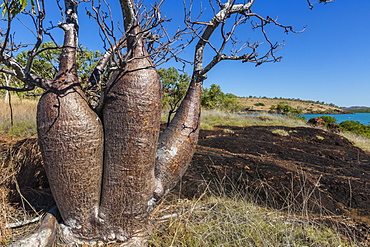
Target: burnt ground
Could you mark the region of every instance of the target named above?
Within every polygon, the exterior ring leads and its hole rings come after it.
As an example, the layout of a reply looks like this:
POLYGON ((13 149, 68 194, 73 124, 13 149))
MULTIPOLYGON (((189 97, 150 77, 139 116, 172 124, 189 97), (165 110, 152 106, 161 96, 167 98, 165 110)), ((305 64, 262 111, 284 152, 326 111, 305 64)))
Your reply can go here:
MULTIPOLYGON (((192 162, 179 185, 175 188, 175 193, 185 197, 191 198, 204 193, 230 195, 236 192, 245 195, 254 202, 262 205, 292 212, 311 212, 317 218, 328 215, 338 216, 342 221, 351 218, 351 226, 361 238, 369 240, 370 214, 370 154, 356 147, 347 139, 339 135, 319 129, 304 127, 292 127, 261 126, 243 127, 221 126, 214 130, 201 130, 198 146, 192 162)), ((41 160, 36 138, 30 138, 16 141, 0 141, 0 154, 7 160, 12 159, 14 164, 11 169, 3 165, 2 169, 15 174, 22 194, 36 210, 47 210, 54 204, 41 160)), ((0 186, 7 189, 8 193, 9 205, 21 205, 22 200, 17 191, 17 187, 12 180, 3 178, 0 186)))

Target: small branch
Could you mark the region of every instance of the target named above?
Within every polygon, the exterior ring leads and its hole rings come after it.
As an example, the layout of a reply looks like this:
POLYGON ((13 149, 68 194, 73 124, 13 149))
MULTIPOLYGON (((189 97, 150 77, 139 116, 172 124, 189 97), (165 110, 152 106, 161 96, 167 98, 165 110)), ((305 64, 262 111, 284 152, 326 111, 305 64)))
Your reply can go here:
POLYGON ((107 67, 109 63, 109 62, 116 52, 126 46, 126 36, 124 36, 115 44, 109 49, 107 50, 99 61, 97 65, 94 69, 89 79, 88 83, 88 87, 92 87, 100 83, 101 77, 103 73, 103 72, 107 67))
POLYGON ((189 23, 194 24, 204 25, 209 26, 214 26, 214 24, 213 23, 209 23, 197 21, 189 21, 189 23))
POLYGON ((261 20, 262 24, 261 25, 257 25, 253 28, 257 28, 262 27, 266 25, 271 23, 275 24, 275 25, 285 29, 285 32, 287 32, 289 31, 293 33, 301 33, 305 31, 306 27, 299 31, 295 31, 292 26, 289 26, 283 25, 279 23, 275 20, 268 16, 265 18, 255 13, 242 13, 243 15, 251 17, 250 16, 256 17, 261 20))
POLYGON ((28 220, 20 221, 8 224, 5 225, 5 228, 15 228, 22 227, 26 225, 40 221, 44 216, 44 214, 41 215, 35 218, 28 220))
POLYGON ((200 73, 200 75, 204 75, 209 71, 217 64, 221 61, 226 60, 242 60, 243 64, 245 62, 254 61, 252 60, 256 59, 256 56, 253 52, 252 54, 246 54, 238 56, 228 56, 224 54, 220 55, 216 55, 212 60, 200 73))
MULTIPOLYGON (((324 3, 325 4, 334 2, 334 0, 319 0, 320 3, 324 3)), ((307 2, 309 6, 310 9, 312 10, 314 6, 312 5, 310 0, 307 0, 307 2)))
POLYGON ((10 70, 0 67, 0 72, 8 74, 14 76, 16 76, 16 73, 14 71, 10 70))
POLYGON ((22 67, 14 58, 5 53, 1 53, 0 56, 0 60, 3 64, 9 68, 13 69, 14 74, 15 72, 16 77, 22 81, 26 81, 26 76, 22 67))
POLYGON ((1 54, 4 54, 7 46, 8 44, 10 34, 12 19, 12 14, 10 12, 9 3, 8 1, 4 1, 4 5, 6 6, 2 7, 7 10, 7 28, 4 40, 3 45, 1 49, 1 54))
POLYGON ((37 31, 37 41, 32 50, 28 53, 29 57, 27 63, 25 67, 25 73, 29 73, 31 70, 31 68, 33 61, 37 54, 37 52, 41 45, 43 40, 43 33, 44 31, 43 26, 43 22, 45 18, 45 14, 44 3, 42 0, 42 7, 40 7, 38 0, 37 3, 38 15, 36 27, 37 31))
POLYGON ((30 91, 34 89, 34 87, 32 88, 26 88, 28 87, 20 88, 15 88, 7 86, 0 86, 0 90, 4 90, 16 92, 23 92, 30 91))

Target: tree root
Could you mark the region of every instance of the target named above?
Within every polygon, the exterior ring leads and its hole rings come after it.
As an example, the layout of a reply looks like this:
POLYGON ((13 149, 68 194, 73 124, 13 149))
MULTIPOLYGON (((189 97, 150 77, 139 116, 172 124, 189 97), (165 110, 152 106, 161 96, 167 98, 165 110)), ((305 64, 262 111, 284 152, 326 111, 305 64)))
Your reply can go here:
POLYGON ((22 239, 15 242, 9 245, 9 246, 14 247, 47 247, 52 245, 55 239, 57 230, 59 214, 57 207, 55 207, 47 213, 45 215, 44 219, 43 219, 39 228, 36 232, 27 236, 22 239))
MULTIPOLYGON (((61 219, 59 212, 56 206, 52 209, 46 213, 40 224, 39 228, 36 232, 29 235, 8 245, 8 246, 13 247, 49 247, 56 242, 60 244, 64 244, 68 245, 73 244, 85 244, 90 246, 93 245, 98 245, 98 246, 107 244, 99 240, 85 241, 81 240, 73 242, 78 239, 68 238, 69 234, 63 231, 63 223, 60 223, 61 219)), ((152 223, 149 223, 147 231, 138 232, 128 240, 124 242, 119 242, 113 241, 110 243, 115 243, 116 246, 129 247, 143 247, 147 246, 147 236, 153 229, 152 223)))

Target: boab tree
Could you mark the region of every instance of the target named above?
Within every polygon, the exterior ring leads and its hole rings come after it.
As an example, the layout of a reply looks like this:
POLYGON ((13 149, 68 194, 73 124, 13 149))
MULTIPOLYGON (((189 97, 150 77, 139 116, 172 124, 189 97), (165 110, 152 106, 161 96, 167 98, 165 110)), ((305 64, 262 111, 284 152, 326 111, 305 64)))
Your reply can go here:
MULTIPOLYGON (((281 60, 273 55, 281 46, 272 42, 267 38, 264 27, 271 23, 287 31, 293 31, 290 26, 283 26, 270 17, 265 18, 251 11, 254 0, 244 1, 208 1, 214 15, 209 21, 203 20, 201 15, 192 21, 191 9, 187 9, 185 16, 186 27, 170 37, 165 30, 159 31, 165 21, 159 13, 163 0, 155 4, 146 12, 138 12, 140 6, 135 6, 134 0, 120 0, 124 26, 121 38, 115 38, 115 31, 105 21, 106 16, 101 14, 100 7, 94 7, 94 1, 82 1, 64 0, 64 6, 57 5, 64 11, 64 21, 57 26, 64 32, 63 45, 54 48, 61 49, 57 73, 54 79, 48 79, 34 73, 32 69, 33 61, 37 55, 52 48, 40 48, 44 37, 51 34, 43 25, 46 17, 44 0, 31 0, 31 9, 27 10, 25 0, 4 0, 1 6, 6 25, 2 31, 3 40, 0 52, 1 72, 12 75, 24 84, 23 88, 0 87, 3 89, 17 91, 29 91, 38 86, 46 90, 39 100, 37 118, 38 138, 50 186, 62 219, 60 235, 68 243, 103 241, 131 242, 138 246, 142 237, 149 229, 149 215, 159 202, 176 184, 185 172, 194 152, 198 137, 202 84, 206 77, 206 73, 222 60, 239 60, 259 65, 265 62, 281 60), (160 134, 161 85, 154 61, 164 62, 177 55, 191 42, 195 43, 192 78, 187 93, 173 119, 164 131, 160 134), (92 2, 91 11, 87 12, 99 25, 106 49, 87 82, 79 82, 76 66, 79 27, 77 10, 80 2, 92 2), (24 46, 10 42, 12 22, 19 13, 30 15, 36 28, 36 42, 28 53, 28 59, 24 66, 14 59, 15 50, 24 46), (267 52, 260 56, 256 53, 260 43, 238 42, 234 34, 239 27, 252 19, 256 19, 252 28, 260 28, 268 46, 267 52), (189 42, 172 48, 182 34, 190 35, 189 42), (215 54, 207 63, 203 57, 206 47, 215 54), (90 96, 100 92, 100 87, 104 87, 99 100, 91 100, 90 96), (211 38, 218 34, 221 42, 213 44, 211 38), (83 89, 81 83, 86 85, 83 89)), ((38 231, 17 243, 21 245, 49 245, 53 240, 57 223, 54 216, 49 213, 38 231)))

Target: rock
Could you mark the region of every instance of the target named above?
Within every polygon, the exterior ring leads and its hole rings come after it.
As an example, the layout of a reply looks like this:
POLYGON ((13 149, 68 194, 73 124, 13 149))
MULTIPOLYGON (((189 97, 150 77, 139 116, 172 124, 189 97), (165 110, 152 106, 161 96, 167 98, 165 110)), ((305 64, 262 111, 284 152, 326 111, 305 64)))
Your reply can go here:
POLYGON ((332 132, 335 133, 341 133, 342 131, 339 126, 339 125, 334 124, 330 123, 327 125, 327 129, 332 132))
POLYGON ((310 120, 306 123, 309 125, 317 127, 325 127, 325 121, 321 118, 316 117, 318 118, 314 118, 308 119, 310 120))

